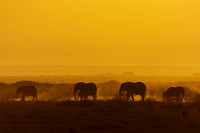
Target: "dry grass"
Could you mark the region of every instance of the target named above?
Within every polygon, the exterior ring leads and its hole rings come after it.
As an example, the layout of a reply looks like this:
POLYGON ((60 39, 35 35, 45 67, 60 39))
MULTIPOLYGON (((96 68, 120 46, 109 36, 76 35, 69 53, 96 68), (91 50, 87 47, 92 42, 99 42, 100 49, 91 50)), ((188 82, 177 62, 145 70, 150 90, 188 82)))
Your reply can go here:
POLYGON ((155 102, 129 102, 110 100, 112 101, 99 101, 95 102, 91 101, 75 102, 76 101, 54 102, 49 102, 41 101, 33 103, 31 102, 0 102, 0 132, 3 133, 52 133, 56 132, 67 133, 103 133, 116 133, 147 132, 157 133, 180 132, 200 132, 200 125, 199 127, 200 120, 200 104, 191 103, 175 104, 177 103, 170 104, 155 102), (188 112, 188 116, 185 118, 182 117, 182 111, 188 112))

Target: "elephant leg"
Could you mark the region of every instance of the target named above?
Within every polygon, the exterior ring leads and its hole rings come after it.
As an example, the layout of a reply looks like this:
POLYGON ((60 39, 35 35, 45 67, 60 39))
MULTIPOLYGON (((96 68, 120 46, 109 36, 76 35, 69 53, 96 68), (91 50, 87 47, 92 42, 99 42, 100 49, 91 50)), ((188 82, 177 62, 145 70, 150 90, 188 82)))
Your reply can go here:
POLYGON ((177 96, 177 100, 175 101, 180 102, 180 96, 181 95, 177 96))
POLYGON ((184 101, 183 100, 183 96, 184 95, 180 94, 180 102, 184 101))
POLYGON ((86 99, 85 95, 83 98, 84 102, 86 99))
POLYGON ((93 100, 96 101, 97 100, 97 96, 95 95, 93 95, 93 100))
POLYGON ((182 100, 179 102, 183 102, 183 97, 182 96, 180 100, 182 100))
POLYGON ((180 95, 179 101, 182 102, 182 100, 183 100, 181 96, 180 95))
POLYGON ((97 95, 95 95, 95 102, 97 99, 97 95))
POLYGON ((174 98, 173 100, 173 97, 169 97, 169 102, 173 102, 174 98))
POLYGON ((127 99, 125 100, 129 101, 130 95, 131 94, 127 93, 127 99))
POLYGON ((142 99, 143 102, 144 100, 144 95, 141 95, 142 99))
POLYGON ((21 101, 25 101, 25 96, 24 94, 21 100, 21 101))
POLYGON ((183 97, 184 96, 180 95, 180 102, 184 101, 183 100, 183 97))
POLYGON ((134 96, 135 95, 131 94, 132 101, 134 101, 134 96))
POLYGON ((172 98, 170 96, 168 99, 168 102, 172 102, 172 98))
POLYGON ((85 99, 81 96, 80 99, 82 101, 85 99))
POLYGON ((126 96, 127 94, 126 98, 127 102, 129 98, 129 94, 127 92, 126 96))

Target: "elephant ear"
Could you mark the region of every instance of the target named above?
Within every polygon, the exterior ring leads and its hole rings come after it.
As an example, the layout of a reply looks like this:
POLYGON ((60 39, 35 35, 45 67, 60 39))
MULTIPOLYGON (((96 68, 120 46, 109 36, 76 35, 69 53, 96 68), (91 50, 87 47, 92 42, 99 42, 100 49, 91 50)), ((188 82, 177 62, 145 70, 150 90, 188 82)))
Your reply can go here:
POLYGON ((120 93, 119 91, 120 96, 124 96, 124 89, 120 89, 120 93))

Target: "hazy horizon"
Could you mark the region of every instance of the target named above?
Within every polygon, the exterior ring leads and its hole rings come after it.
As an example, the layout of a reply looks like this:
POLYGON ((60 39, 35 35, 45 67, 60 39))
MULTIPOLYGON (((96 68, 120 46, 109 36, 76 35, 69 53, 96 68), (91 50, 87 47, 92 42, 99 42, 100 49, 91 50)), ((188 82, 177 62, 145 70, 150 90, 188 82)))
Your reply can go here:
POLYGON ((131 75, 129 74, 140 76, 193 76, 200 73, 200 67, 194 67, 166 66, 121 66, 91 65, 0 65, 0 76, 38 76, 42 75, 51 76, 58 75, 56 76, 71 75, 81 75, 85 76, 90 75, 109 74, 118 74, 127 75, 125 74, 131 75))

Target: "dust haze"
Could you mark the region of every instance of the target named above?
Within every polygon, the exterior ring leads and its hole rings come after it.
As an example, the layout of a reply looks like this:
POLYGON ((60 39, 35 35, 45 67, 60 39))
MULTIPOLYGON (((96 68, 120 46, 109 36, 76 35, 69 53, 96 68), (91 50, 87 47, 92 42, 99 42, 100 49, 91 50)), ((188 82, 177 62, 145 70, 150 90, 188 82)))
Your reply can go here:
MULTIPOLYGON (((147 98, 156 99, 154 100, 161 101, 162 99, 162 93, 170 87, 173 86, 181 86, 185 87, 186 95, 184 99, 187 101, 191 100, 194 96, 200 92, 200 80, 199 82, 200 75, 197 73, 193 73, 195 70, 191 69, 189 72, 189 67, 136 67, 114 66, 116 67, 108 66, 83 66, 85 67, 77 66, 1 66, 0 87, 0 96, 2 99, 15 97, 16 88, 20 86, 31 85, 35 86, 38 90, 38 99, 46 101, 58 101, 73 100, 73 88, 75 83, 80 82, 94 82, 97 86, 97 95, 99 100, 109 100, 114 99, 118 96, 120 85, 123 82, 131 81, 132 82, 136 82, 141 81, 145 83, 147 88, 147 98)), ((136 99, 141 99, 137 95, 136 99)), ((196 70, 200 68, 196 67, 196 70)))

